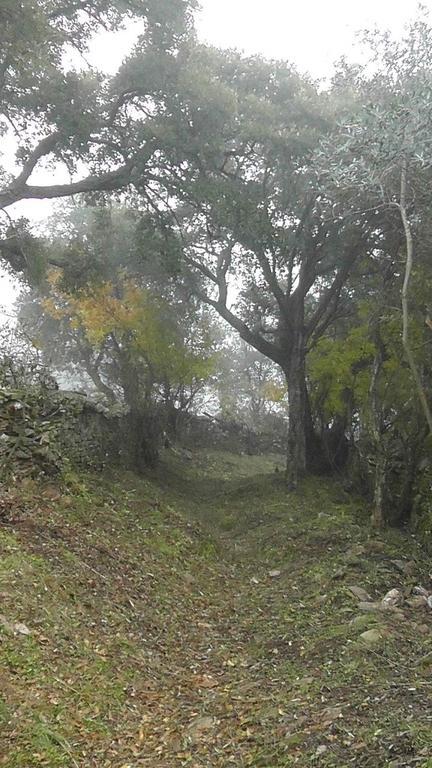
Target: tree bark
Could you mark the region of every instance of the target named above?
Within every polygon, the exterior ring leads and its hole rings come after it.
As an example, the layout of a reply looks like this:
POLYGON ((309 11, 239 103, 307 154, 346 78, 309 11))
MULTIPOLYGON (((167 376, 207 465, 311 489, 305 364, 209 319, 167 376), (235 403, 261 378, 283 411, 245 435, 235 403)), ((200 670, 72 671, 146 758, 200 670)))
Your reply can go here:
POLYGON ((288 366, 284 370, 288 389, 289 415, 287 446, 286 482, 289 490, 295 490, 299 479, 306 473, 306 397, 305 364, 305 348, 302 335, 299 334, 293 345, 288 366))
POLYGON ((378 453, 376 459, 374 493, 374 503, 371 518, 371 524, 373 528, 378 529, 383 528, 385 524, 384 503, 384 497, 386 482, 386 461, 384 451, 378 447, 378 453))
POLYGON ((379 381, 384 360, 384 346, 382 341, 378 323, 373 330, 376 347, 376 352, 373 364, 369 393, 371 416, 371 430, 375 452, 374 504, 371 519, 372 527, 379 529, 385 526, 385 517, 384 500, 387 477, 386 467, 387 463, 386 454, 386 447, 384 435, 383 409, 379 393, 379 381))

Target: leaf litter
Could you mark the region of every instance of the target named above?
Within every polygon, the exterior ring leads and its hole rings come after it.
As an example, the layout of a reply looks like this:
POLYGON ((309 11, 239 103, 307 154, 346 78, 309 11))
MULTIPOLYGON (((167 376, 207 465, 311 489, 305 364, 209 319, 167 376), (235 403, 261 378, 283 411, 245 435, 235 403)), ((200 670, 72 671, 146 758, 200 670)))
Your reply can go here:
POLYGON ((432 743, 429 708, 432 662, 432 624, 430 607, 412 608, 413 584, 428 584, 431 563, 412 539, 395 532, 371 541, 357 523, 358 511, 348 499, 344 508, 333 500, 338 489, 321 481, 308 481, 298 494, 287 496, 270 474, 253 485, 247 457, 233 458, 229 477, 223 477, 223 464, 214 453, 208 464, 166 467, 163 484, 157 474, 141 480, 127 474, 86 478, 87 491, 64 502, 38 494, 37 504, 21 503, 20 521, 0 530, 2 613, 0 624, 1 696, 0 764, 9 768, 81 766, 92 768, 204 766, 343 766, 426 765, 432 743), (358 623, 359 603, 379 603, 392 591, 389 609, 365 612, 358 623), (402 562, 411 562, 408 575, 401 565, 389 585, 388 558, 402 562), (221 524, 228 511, 239 523, 229 534, 221 524), (380 642, 361 642, 364 633, 380 642), (335 580, 334 572, 343 568, 346 574, 335 580), (275 516, 262 514, 266 503, 275 516), (213 487, 225 490, 216 498, 213 487), (324 505, 329 515, 318 517, 324 505))

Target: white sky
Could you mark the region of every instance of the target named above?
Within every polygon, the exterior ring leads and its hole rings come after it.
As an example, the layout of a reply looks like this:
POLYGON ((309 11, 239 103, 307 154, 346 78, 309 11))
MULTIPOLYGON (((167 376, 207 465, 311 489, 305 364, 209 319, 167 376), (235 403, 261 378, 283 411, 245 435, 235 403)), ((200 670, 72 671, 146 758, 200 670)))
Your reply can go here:
MULTIPOLYGON (((343 54, 352 55, 354 34, 359 30, 376 26, 382 29, 391 29, 397 36, 401 33, 405 24, 415 16, 418 6, 418 0, 405 0, 399 3, 395 0, 270 0, 201 0, 202 12, 198 22, 198 30, 201 38, 218 46, 239 48, 248 53, 261 53, 268 57, 286 59, 295 63, 301 71, 310 71, 316 78, 328 75, 333 62, 343 54)), ((432 0, 426 0, 422 6, 432 10, 432 0)))
MULTIPOLYGON (((418 6, 417 0, 406 0, 400 4, 392 0, 364 0, 353 2, 348 0, 266 0, 201 0, 202 10, 196 19, 199 37, 209 43, 226 48, 238 48, 248 54, 260 53, 270 58, 281 58, 292 62, 302 71, 308 71, 316 78, 325 78, 331 73, 332 63, 342 55, 355 59, 355 33, 362 29, 376 26, 382 29, 389 29, 396 35, 400 35, 405 24, 415 16, 418 6)), ((128 30, 112 35, 100 35, 92 47, 87 60, 108 72, 115 72, 124 57, 133 44, 139 28, 132 26, 128 30)), ((26 216, 37 223, 50 215, 52 204, 42 201, 30 201, 16 206, 10 213, 26 216)), ((0 274, 0 305, 11 304, 14 294, 9 279, 0 274)), ((54 181, 52 171, 48 178, 42 173, 34 177, 41 183, 54 181)), ((55 175, 55 181, 68 181, 59 170, 55 175)), ((422 5, 432 11, 432 0, 426 0, 422 5)))

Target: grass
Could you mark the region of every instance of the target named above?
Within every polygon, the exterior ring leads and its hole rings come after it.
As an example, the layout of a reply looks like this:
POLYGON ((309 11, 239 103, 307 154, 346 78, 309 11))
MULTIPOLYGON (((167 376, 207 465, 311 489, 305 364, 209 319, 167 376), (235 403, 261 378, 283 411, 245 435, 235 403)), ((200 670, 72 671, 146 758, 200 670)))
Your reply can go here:
POLYGON ((322 479, 308 479, 297 493, 287 495, 276 470, 281 458, 236 456, 212 452, 184 464, 175 456, 146 478, 120 472, 69 480, 69 493, 31 483, 21 489, 0 529, 0 611, 6 621, 0 630, 0 765, 8 768, 59 767, 114 768, 197 766, 284 768, 288 766, 322 766, 327 767, 432 766, 432 719, 429 706, 432 683, 432 614, 405 606, 401 614, 361 613, 348 586, 363 586, 376 600, 394 586, 408 593, 417 582, 427 586, 432 565, 414 539, 394 530, 378 538, 365 527, 366 510, 336 485, 322 479), (360 638, 362 631, 378 627, 381 641, 369 649, 360 638), (391 560, 412 561, 408 575, 400 573, 391 560), (29 628, 30 635, 14 633, 10 627, 18 622, 29 628))

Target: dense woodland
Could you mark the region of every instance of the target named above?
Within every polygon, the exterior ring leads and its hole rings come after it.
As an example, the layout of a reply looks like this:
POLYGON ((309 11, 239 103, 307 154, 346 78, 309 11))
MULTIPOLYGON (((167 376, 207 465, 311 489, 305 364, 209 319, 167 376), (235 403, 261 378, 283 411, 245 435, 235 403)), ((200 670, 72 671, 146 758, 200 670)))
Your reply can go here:
MULTIPOLYGON (((40 0, 36 3, 4 0, 1 5, 1 132, 16 148, 15 165, 6 158, 1 171, 1 254, 4 264, 23 282, 17 320, 3 330, 2 397, 9 403, 11 387, 32 400, 33 413, 55 387, 82 391, 129 421, 130 462, 139 469, 157 462, 162 446, 180 441, 187 419, 206 413, 209 420, 235 422, 249 433, 271 433, 286 446, 286 486, 291 491, 305 473, 334 474, 370 500, 374 525, 420 520, 427 533, 431 438, 430 197, 432 106, 432 28, 424 11, 398 42, 385 33, 365 33, 363 65, 339 60, 330 83, 322 85, 284 61, 269 61, 203 45, 193 31, 194 2, 40 0), (86 47, 99 29, 114 29, 142 17, 142 34, 114 77, 84 65, 86 47), (16 203, 36 198, 60 201, 42 232, 16 213, 16 203), (71 181, 39 184, 37 173, 63 166, 71 181)), ((5 466, 16 454, 13 424, 3 446, 5 466)), ((40 419, 51 430, 45 405, 40 419)), ((37 449, 44 447, 39 424, 37 449)))

